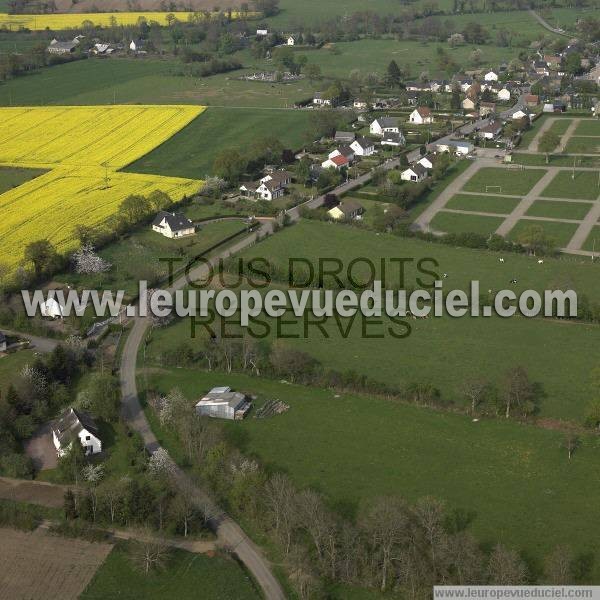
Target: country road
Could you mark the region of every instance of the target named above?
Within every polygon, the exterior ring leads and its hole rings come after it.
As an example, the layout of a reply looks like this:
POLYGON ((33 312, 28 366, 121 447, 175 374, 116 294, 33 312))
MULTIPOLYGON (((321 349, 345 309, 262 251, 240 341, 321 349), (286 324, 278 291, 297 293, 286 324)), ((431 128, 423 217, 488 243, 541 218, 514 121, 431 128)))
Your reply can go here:
MULTIPOLYGON (((180 488, 188 491, 198 507, 209 516, 209 524, 217 536, 218 544, 232 550, 252 575, 268 600, 283 600, 285 595, 281 586, 273 574, 269 563, 260 550, 246 535, 240 526, 228 515, 218 508, 207 492, 202 489, 181 469, 174 465, 174 478, 180 488)), ((149 318, 136 317, 133 321, 133 326, 127 337, 120 362, 120 382, 122 394, 123 415, 128 424, 140 434, 148 451, 153 454, 160 446, 146 418, 139 400, 136 379, 138 353, 150 325, 149 318)), ((263 236, 273 231, 271 221, 261 222, 259 230, 221 251, 210 260, 211 264, 215 264, 219 259, 240 251, 254 244, 259 236, 263 236)), ((186 286, 189 280, 196 280, 204 278, 208 271, 207 265, 203 264, 191 270, 189 278, 181 277, 175 281, 168 291, 173 292, 186 286)))
POLYGON ((528 12, 540 25, 552 33, 566 37, 570 37, 568 33, 561 29, 552 27, 547 21, 534 10, 530 9, 528 12))

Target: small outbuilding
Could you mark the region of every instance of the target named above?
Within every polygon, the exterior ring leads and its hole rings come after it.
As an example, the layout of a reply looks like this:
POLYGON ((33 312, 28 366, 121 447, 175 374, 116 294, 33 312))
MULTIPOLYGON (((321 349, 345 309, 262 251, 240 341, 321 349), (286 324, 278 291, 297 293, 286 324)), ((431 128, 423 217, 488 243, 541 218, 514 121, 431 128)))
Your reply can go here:
POLYGON ((242 393, 232 391, 229 386, 212 388, 196 405, 196 413, 201 416, 207 416, 213 418, 220 418, 230 420, 241 420, 246 416, 251 407, 251 401, 242 393))
POLYGON ((7 341, 6 337, 4 333, 0 331, 0 352, 6 352, 7 348, 7 341))

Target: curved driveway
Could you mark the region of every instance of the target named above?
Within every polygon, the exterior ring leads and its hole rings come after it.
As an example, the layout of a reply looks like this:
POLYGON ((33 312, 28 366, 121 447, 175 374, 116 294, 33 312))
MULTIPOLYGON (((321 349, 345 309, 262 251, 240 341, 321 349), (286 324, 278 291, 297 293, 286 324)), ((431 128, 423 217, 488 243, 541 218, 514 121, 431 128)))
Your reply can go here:
MULTIPOLYGON (((282 600, 286 597, 279 583, 273 574, 269 563, 260 550, 246 535, 240 526, 229 516, 219 509, 206 492, 199 487, 183 470, 176 466, 174 478, 179 487, 190 493, 195 503, 205 514, 209 515, 209 524, 216 534, 220 545, 233 551, 252 575, 264 593, 265 598, 272 600, 282 600)), ((142 437, 145 445, 150 453, 155 452, 160 446, 146 418, 139 401, 136 380, 137 356, 150 325, 148 318, 135 317, 123 350, 120 366, 120 382, 121 386, 124 418, 142 437)), ((262 222, 259 230, 223 250, 211 259, 211 263, 247 248, 256 242, 258 236, 273 232, 271 222, 262 222)), ((207 268, 204 264, 191 271, 190 278, 197 280, 206 276, 207 268)), ((169 291, 185 288, 188 281, 184 276, 174 282, 169 291)))

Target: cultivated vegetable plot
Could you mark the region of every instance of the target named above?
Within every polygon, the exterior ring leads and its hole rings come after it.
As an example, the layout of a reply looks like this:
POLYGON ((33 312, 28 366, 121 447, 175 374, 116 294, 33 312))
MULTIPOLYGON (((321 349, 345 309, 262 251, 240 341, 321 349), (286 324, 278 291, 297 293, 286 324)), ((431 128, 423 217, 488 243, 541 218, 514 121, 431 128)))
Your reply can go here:
POLYGON ((0 139, 0 165, 21 167, 49 169, 48 173, 0 195, 0 210, 3 216, 0 232, 4 242, 0 251, 0 262, 13 268, 22 259, 24 247, 31 241, 47 238, 63 252, 74 246, 73 232, 78 224, 97 225, 116 212, 123 199, 132 194, 147 195, 156 190, 161 190, 176 200, 199 191, 202 181, 181 178, 125 173, 117 170, 144 155, 168 139, 202 112, 202 107, 184 106, 110 106, 105 107, 8 108, 0 109, 0 120, 5 124, 0 139))

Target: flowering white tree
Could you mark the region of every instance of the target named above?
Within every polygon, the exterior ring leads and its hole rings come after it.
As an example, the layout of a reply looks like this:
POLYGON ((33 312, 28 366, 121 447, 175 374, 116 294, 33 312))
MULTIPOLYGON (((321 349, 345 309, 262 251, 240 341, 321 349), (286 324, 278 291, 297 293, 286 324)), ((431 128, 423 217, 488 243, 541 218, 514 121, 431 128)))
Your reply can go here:
POLYGON ((185 410, 188 404, 180 389, 174 388, 168 395, 161 398, 159 402, 158 416, 161 423, 163 425, 172 423, 178 411, 185 410))
POLYGON ((26 364, 23 368, 20 374, 22 379, 30 383, 36 391, 41 392, 45 391, 47 389, 48 383, 44 374, 33 366, 26 364))
POLYGON ((207 177, 205 181, 201 190, 201 194, 212 196, 215 196, 219 194, 227 188, 227 183, 224 179, 214 176, 210 176, 212 177, 207 177))
POLYGON ((91 484, 97 484, 101 480, 104 475, 104 465, 100 464, 97 465, 89 464, 82 469, 82 475, 84 480, 91 484))
POLYGON ((175 466, 167 450, 160 448, 154 452, 150 458, 148 464, 148 469, 151 474, 156 476, 164 474, 169 475, 174 472, 175 466))
POLYGON ((85 274, 100 273, 108 271, 112 267, 111 263, 105 260, 95 253, 93 245, 89 244, 85 244, 73 254, 72 259, 74 264, 75 272, 79 274, 85 274))

